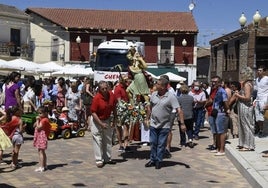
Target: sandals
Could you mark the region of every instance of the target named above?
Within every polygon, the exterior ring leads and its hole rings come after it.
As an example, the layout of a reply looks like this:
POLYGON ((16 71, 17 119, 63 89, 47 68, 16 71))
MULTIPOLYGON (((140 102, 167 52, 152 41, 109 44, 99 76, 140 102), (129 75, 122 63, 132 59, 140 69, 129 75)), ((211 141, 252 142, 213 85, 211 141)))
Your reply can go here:
POLYGON ((254 149, 246 148, 245 149, 244 147, 237 150, 241 151, 254 151, 254 149))
POLYGON ((266 153, 262 155, 262 157, 267 158, 268 158, 268 153, 266 153))

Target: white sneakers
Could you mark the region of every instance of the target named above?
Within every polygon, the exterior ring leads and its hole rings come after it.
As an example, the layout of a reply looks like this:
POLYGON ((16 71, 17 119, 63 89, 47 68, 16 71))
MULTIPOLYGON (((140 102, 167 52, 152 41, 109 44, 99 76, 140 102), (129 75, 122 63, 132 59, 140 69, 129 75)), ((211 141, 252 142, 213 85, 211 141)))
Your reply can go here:
POLYGON ((214 155, 217 156, 224 156, 226 154, 223 152, 218 152, 214 155))
POLYGON ((46 169, 42 167, 38 167, 40 168, 35 169, 35 172, 44 172, 45 170, 46 169))

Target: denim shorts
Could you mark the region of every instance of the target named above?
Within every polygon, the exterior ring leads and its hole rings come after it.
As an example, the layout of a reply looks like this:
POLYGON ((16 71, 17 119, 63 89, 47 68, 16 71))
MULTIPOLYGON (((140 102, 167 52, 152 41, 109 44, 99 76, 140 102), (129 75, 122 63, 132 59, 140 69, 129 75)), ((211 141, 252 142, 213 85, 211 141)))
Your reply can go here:
POLYGON ((226 113, 218 113, 215 123, 216 125, 216 134, 219 134, 226 133, 228 128, 229 118, 229 117, 224 114, 226 113))
POLYGON ((210 117, 209 115, 208 120, 210 127, 210 129, 212 134, 216 134, 216 126, 215 117, 214 119, 211 115, 210 117))
POLYGON ((20 145, 24 143, 23 137, 22 134, 18 133, 15 133, 12 138, 12 144, 15 145, 20 145))

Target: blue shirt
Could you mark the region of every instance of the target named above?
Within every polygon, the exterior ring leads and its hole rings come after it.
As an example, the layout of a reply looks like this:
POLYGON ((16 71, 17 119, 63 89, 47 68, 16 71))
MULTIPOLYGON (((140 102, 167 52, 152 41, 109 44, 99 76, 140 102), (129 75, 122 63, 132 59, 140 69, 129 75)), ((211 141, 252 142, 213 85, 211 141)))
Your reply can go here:
POLYGON ((228 98, 227 93, 224 88, 220 87, 219 87, 217 91, 216 95, 214 99, 213 108, 218 110, 220 112, 224 112, 224 102, 228 101, 228 98))

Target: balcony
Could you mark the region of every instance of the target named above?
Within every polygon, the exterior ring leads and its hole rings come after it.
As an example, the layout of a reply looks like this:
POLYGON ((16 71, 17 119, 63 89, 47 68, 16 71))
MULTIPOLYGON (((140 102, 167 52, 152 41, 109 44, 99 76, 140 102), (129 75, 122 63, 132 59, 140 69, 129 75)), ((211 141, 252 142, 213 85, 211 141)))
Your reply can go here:
POLYGON ((18 46, 11 42, 0 42, 0 56, 13 57, 31 58, 32 58, 33 51, 31 47, 27 44, 25 44, 18 46))
POLYGON ((174 64, 174 53, 170 53, 164 52, 166 53, 158 53, 158 59, 159 57, 157 64, 163 66, 173 66, 174 64))

